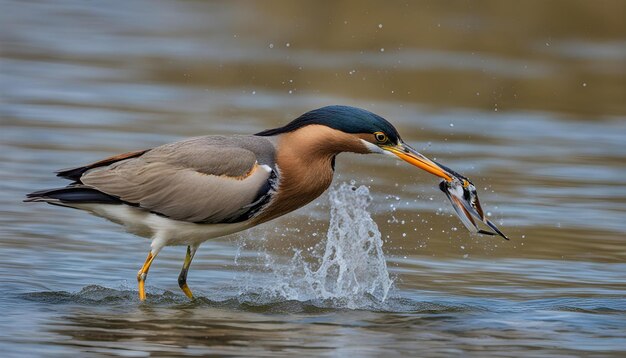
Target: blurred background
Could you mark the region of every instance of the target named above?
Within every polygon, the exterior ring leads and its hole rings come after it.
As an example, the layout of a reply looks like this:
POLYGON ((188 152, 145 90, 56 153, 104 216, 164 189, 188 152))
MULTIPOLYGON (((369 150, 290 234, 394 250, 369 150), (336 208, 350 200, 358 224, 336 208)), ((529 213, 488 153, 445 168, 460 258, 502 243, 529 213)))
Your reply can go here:
POLYGON ((0 306, 12 318, 1 324, 0 345, 6 352, 124 354, 166 352, 180 354, 234 353, 242 346, 260 355, 268 352, 406 354, 422 348, 434 354, 531 354, 620 354, 626 350, 626 278, 626 4, 622 1, 384 1, 111 1, 0 1, 0 306), (190 136, 210 134, 247 134, 282 125, 310 109, 331 104, 345 104, 365 108, 387 118, 416 149, 473 179, 491 219, 513 240, 470 236, 449 207, 434 178, 411 167, 373 156, 343 155, 338 158, 336 181, 368 186, 373 199, 369 209, 382 235, 387 265, 395 286, 389 301, 374 311, 344 311, 340 303, 273 293, 269 298, 260 287, 275 284, 276 274, 269 263, 288 265, 294 251, 310 248, 325 238, 330 213, 327 196, 296 212, 250 232, 206 243, 200 250, 190 273, 189 286, 206 301, 185 305, 176 283, 185 248, 164 249, 152 269, 148 284, 160 305, 147 311, 135 302, 134 277, 148 250, 148 242, 125 233, 111 223, 73 210, 21 203, 25 192, 65 185, 51 172, 123 152, 151 147, 190 136), (243 275, 263 284, 252 287, 243 275), (255 326, 257 334, 241 326, 255 326))

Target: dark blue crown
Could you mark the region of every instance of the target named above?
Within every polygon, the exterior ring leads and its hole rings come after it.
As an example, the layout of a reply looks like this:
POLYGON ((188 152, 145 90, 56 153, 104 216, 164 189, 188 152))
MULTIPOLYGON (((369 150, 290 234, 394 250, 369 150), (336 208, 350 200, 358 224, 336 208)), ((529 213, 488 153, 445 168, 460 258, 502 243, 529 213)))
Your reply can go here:
POLYGON ((261 136, 270 136, 293 131, 308 125, 315 124, 323 125, 348 133, 366 133, 383 132, 388 136, 391 142, 396 143, 399 141, 400 137, 393 125, 383 118, 369 111, 354 107, 338 105, 324 107, 307 112, 286 125, 278 128, 263 131, 255 134, 261 136))

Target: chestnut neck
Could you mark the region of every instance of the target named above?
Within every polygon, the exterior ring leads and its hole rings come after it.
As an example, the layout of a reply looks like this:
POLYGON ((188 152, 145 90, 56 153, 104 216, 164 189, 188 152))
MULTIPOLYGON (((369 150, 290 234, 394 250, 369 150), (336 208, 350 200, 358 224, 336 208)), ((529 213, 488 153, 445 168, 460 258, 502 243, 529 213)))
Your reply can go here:
POLYGON ((279 171, 279 186, 276 194, 266 209, 255 219, 258 223, 267 221, 297 209, 307 204, 319 196, 329 187, 332 182, 334 172, 333 163, 336 155, 343 152, 351 152, 364 154, 370 152, 357 135, 342 132, 323 125, 309 125, 290 132, 281 134, 275 137, 277 149, 276 165, 279 171))

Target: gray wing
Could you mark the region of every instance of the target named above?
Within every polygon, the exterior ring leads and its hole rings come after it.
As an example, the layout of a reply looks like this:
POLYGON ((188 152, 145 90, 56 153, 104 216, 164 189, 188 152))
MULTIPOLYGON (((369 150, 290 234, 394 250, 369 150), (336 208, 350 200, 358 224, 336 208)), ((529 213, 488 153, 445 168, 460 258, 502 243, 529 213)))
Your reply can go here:
POLYGON ((240 221, 250 216, 267 198, 272 188, 272 178, 275 178, 274 169, 274 147, 271 142, 264 138, 250 136, 226 137, 209 136, 190 139, 161 146, 148 151, 140 156, 116 162, 110 165, 89 170, 80 177, 80 182, 99 191, 140 207, 176 220, 207 223, 219 223, 240 221))

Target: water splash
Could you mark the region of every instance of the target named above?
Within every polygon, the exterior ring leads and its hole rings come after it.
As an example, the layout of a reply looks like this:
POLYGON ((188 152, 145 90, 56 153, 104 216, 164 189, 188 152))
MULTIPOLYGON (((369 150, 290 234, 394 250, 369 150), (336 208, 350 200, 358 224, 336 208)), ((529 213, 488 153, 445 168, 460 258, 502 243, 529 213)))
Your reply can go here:
POLYGON ((312 251, 313 260, 305 256, 301 250, 296 251, 287 264, 281 265, 276 263, 269 254, 264 256, 264 266, 270 269, 271 282, 265 282, 262 287, 247 287, 246 291, 262 292, 261 296, 271 300, 323 301, 331 305, 353 309, 377 306, 386 301, 394 281, 390 278, 382 248, 381 234, 367 209, 371 200, 368 188, 364 186, 357 188, 352 185, 342 184, 330 191, 330 222, 325 241, 320 242, 312 251))

